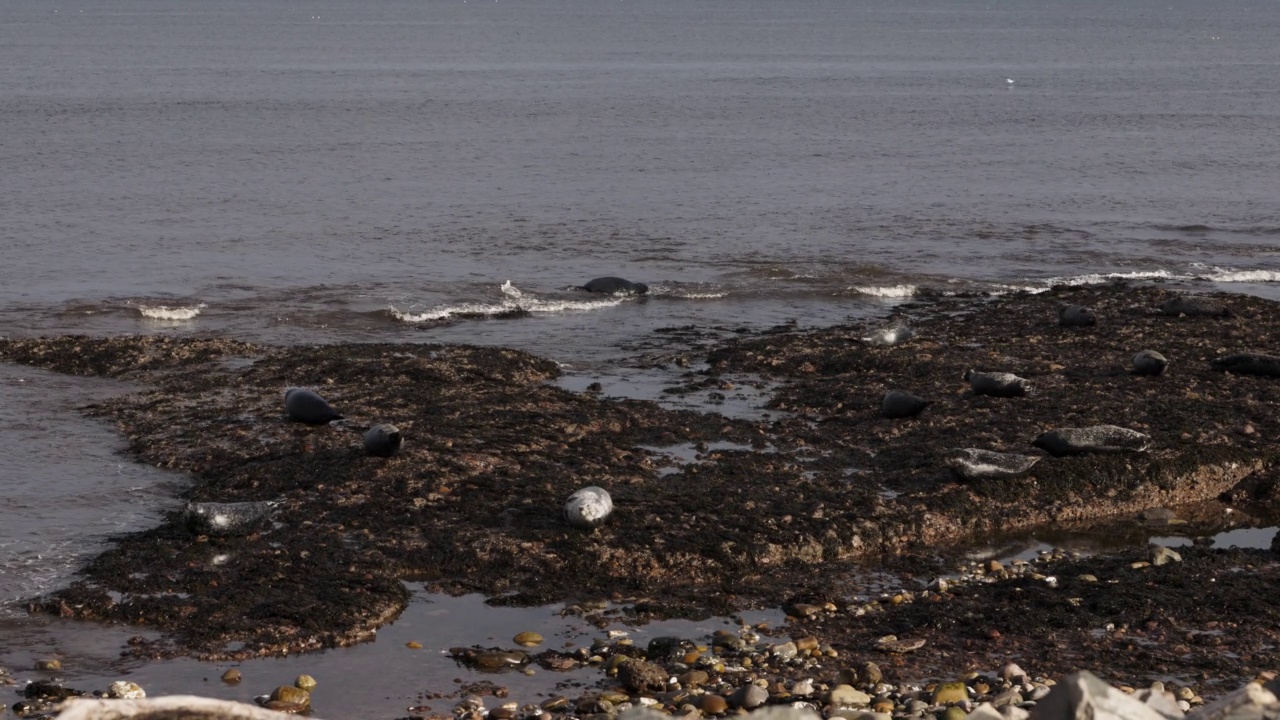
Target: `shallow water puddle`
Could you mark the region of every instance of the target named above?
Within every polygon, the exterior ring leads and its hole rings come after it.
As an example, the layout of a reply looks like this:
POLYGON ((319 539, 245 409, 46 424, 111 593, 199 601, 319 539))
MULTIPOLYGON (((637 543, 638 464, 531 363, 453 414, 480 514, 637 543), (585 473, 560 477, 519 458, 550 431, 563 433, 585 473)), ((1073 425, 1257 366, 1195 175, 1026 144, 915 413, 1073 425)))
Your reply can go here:
POLYGON ((749 444, 726 441, 716 441, 707 443, 683 443, 667 446, 638 445, 638 448, 652 453, 671 464, 658 470, 658 476, 662 477, 680 472, 684 466, 701 462, 714 453, 724 451, 751 452, 760 452, 771 453, 777 450, 771 445, 758 449, 749 444))
POLYGON ((654 401, 669 409, 719 413, 725 417, 747 420, 765 420, 784 414, 765 408, 772 395, 773 385, 756 386, 761 382, 751 378, 721 377, 722 386, 688 390, 681 381, 688 371, 685 367, 676 371, 653 368, 612 368, 607 370, 589 371, 568 370, 553 382, 559 387, 575 392, 597 392, 604 397, 654 401))
MULTIPOLYGON (((122 649, 133 635, 155 636, 135 628, 103 626, 43 616, 0 621, 0 633, 8 640, 0 650, 0 666, 9 667, 20 688, 27 680, 50 679, 54 674, 32 671, 36 660, 59 658, 64 670, 55 677, 67 686, 86 691, 103 690, 113 681, 126 678, 142 686, 149 695, 190 694, 247 702, 307 673, 319 682, 312 696, 315 714, 320 717, 397 717, 414 707, 446 714, 466 695, 459 690, 464 684, 487 682, 507 688, 508 698, 483 697, 489 709, 506 702, 536 703, 574 687, 590 686, 606 679, 598 667, 588 666, 554 672, 532 664, 528 671, 481 672, 459 665, 447 652, 453 646, 518 650, 512 639, 518 632, 534 631, 546 638, 541 646, 525 649, 531 655, 547 649, 570 651, 621 631, 642 648, 654 637, 673 636, 698 640, 719 629, 738 627, 739 619, 711 618, 701 621, 677 620, 629 625, 617 604, 599 616, 610 623, 604 630, 593 624, 596 618, 562 613, 566 605, 525 608, 491 607, 478 594, 459 597, 426 593, 417 585, 410 585, 414 597, 399 619, 379 629, 375 641, 351 647, 298 656, 265 658, 237 663, 206 663, 186 658, 152 661, 119 657, 122 649), (239 668, 243 679, 238 684, 221 683, 220 676, 231 667, 239 668), (409 642, 421 643, 421 649, 410 649, 409 642)), ((782 611, 751 611, 738 616, 746 623, 783 624, 782 611)))
MULTIPOLYGON (((1006 563, 1022 560, 1029 561, 1058 549, 1089 555, 1126 549, 1135 546, 1135 540, 1126 536, 1114 536, 1101 532, 1094 534, 1071 534, 1047 540, 1030 537, 998 545, 981 546, 966 554, 970 559, 978 561, 993 559, 1006 563)), ((1268 549, 1280 528, 1279 527, 1238 528, 1208 535, 1209 545, 1214 548, 1268 549)), ((1147 534, 1145 543, 1172 548, 1190 546, 1196 542, 1196 537, 1191 535, 1163 535, 1147 534)))

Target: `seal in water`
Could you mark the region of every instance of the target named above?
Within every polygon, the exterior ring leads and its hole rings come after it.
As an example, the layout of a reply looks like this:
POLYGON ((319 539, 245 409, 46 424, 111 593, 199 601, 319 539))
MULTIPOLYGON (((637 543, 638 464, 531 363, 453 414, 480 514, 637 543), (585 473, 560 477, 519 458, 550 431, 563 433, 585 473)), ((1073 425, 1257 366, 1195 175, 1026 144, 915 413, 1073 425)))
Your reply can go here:
POLYGON ((582 528, 595 528, 602 524, 612 511, 613 507, 612 499, 607 491, 597 486, 589 486, 578 490, 571 494, 564 505, 564 517, 571 526, 582 528))
POLYGON ((285 404, 286 412, 290 419, 314 425, 323 425, 335 420, 343 419, 342 415, 338 413, 322 398, 317 394, 309 390, 300 388, 291 388, 285 392, 285 404))
POLYGON ((1029 394, 1032 389, 1032 383, 1028 380, 1011 373, 997 372, 993 373, 968 370, 963 377, 968 381, 975 394, 999 397, 1015 397, 1029 394))
POLYGON ((1065 305, 1059 308, 1059 324, 1064 327, 1080 327, 1096 325, 1097 321, 1096 315, 1088 308, 1078 305, 1065 305))
POLYGON ((891 419, 897 419, 913 417, 917 415, 931 403, 919 397, 902 391, 890 390, 883 397, 881 413, 884 417, 891 419))
POLYGON ((1228 317, 1232 314, 1229 308, 1217 301, 1205 297, 1179 295, 1164 302, 1160 307, 1161 312, 1166 315, 1174 316, 1201 317, 1228 317))
POLYGON ((1133 373, 1140 375, 1148 375, 1157 376, 1163 374, 1168 366, 1169 362, 1163 355, 1155 351, 1149 350, 1144 350, 1135 354, 1132 359, 1133 373))
POLYGON ((1256 353, 1241 353, 1221 357, 1210 361, 1210 368, 1215 371, 1276 377, 1280 377, 1280 357, 1256 353))
POLYGON ((370 428, 363 436, 363 444, 369 455, 381 457, 392 457, 398 452, 402 444, 402 434, 396 426, 391 424, 378 424, 370 428))
POLYGON ((1037 456, 1030 456, 979 449, 967 448, 950 451, 945 462, 957 475, 966 480, 995 479, 1013 478, 1028 472, 1041 458, 1037 456))
POLYGON ((588 292, 607 294, 644 294, 648 292, 648 287, 645 283, 632 282, 622 278, 609 276, 593 279, 581 287, 588 292))
POLYGON ((255 530, 269 519, 274 509, 283 503, 278 500, 266 501, 226 503, 204 502, 189 502, 184 511, 184 519, 189 530, 198 535, 220 536, 224 537, 246 535, 255 530))
POLYGON ((1031 443, 1056 457, 1095 453, 1144 452, 1150 447, 1151 437, 1140 432, 1112 425, 1097 425, 1083 428, 1062 428, 1046 431, 1031 443))

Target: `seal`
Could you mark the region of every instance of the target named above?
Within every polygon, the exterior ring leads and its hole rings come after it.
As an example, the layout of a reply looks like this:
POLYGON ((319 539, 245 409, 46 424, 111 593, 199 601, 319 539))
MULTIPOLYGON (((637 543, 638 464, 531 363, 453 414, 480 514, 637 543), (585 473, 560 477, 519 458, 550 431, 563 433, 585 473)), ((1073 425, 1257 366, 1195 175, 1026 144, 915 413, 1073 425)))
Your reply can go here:
POLYGON ((1160 309, 1163 314, 1171 316, 1204 317, 1228 317, 1232 315, 1231 310, 1218 301, 1209 298, 1194 296, 1178 295, 1162 303, 1160 309))
POLYGON ((1033 387, 1030 381, 1011 373, 999 372, 992 373, 969 370, 964 375, 976 395, 987 395, 997 397, 1017 397, 1029 394, 1033 387))
POLYGON ((323 425, 335 420, 343 419, 342 415, 336 412, 322 397, 310 390, 299 388, 292 388, 285 391, 285 406, 286 412, 290 419, 313 425, 323 425))
POLYGON ((912 394, 896 390, 890 390, 883 397, 881 409, 881 413, 885 418, 896 419, 915 417, 928 406, 930 402, 912 394))
POLYGON ((999 479, 1012 478, 1025 474, 1040 460, 1040 456, 1030 456, 971 448, 950 450, 946 458, 946 464, 960 477, 965 480, 999 479))
POLYGON ((588 529, 597 527, 603 523, 611 513, 613 509, 613 503, 611 497, 607 491, 597 486, 589 486, 578 490, 571 494, 564 505, 564 517, 569 524, 575 527, 588 529))
POLYGON ((198 535, 219 536, 223 537, 247 535, 265 523, 270 517, 275 508, 283 503, 279 500, 266 501, 226 503, 204 502, 189 502, 184 509, 184 519, 189 530, 198 535))
POLYGON ((1210 368, 1215 371, 1275 377, 1280 377, 1280 357, 1257 353, 1240 353, 1220 357, 1210 361, 1210 368))
POLYGON ((1168 359, 1158 352, 1150 350, 1142 350, 1135 354, 1132 359, 1133 370, 1134 374, 1157 376, 1164 373, 1169 363, 1168 359))
POLYGON ((391 424, 378 424, 370 428, 363 436, 363 444, 369 455, 380 457, 391 457, 397 454, 402 444, 402 434, 396 426, 391 424))
POLYGON ((1097 322, 1096 316, 1092 310, 1083 306, 1077 305, 1064 305, 1059 308, 1059 325, 1065 327, 1077 327, 1094 326, 1097 322))
POLYGON ((1149 448, 1151 441, 1150 436, 1134 430, 1111 425, 1097 425, 1083 428, 1065 428, 1053 429, 1042 434, 1033 441, 1032 445, 1042 449, 1056 457, 1096 453, 1143 452, 1149 448))
POLYGON ((581 287, 588 292, 606 294, 644 294, 648 292, 648 286, 643 283, 629 281, 618 277, 609 276, 592 279, 581 287))

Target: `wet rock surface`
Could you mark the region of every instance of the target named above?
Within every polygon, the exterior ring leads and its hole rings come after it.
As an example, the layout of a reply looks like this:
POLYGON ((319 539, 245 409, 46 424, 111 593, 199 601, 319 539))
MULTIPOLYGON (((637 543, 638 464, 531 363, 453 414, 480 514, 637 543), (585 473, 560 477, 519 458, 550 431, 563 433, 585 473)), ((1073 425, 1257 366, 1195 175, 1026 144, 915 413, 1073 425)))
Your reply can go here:
MULTIPOLYGON (((691 388, 721 384, 725 375, 753 375, 775 386, 772 419, 744 420, 562 390, 545 383, 557 374, 555 364, 517 351, 463 346, 376 345, 270 348, 217 339, 67 337, 0 341, 0 360, 143 382, 150 388, 87 409, 118 424, 137 460, 192 474, 186 499, 199 502, 282 501, 269 524, 243 537, 196 536, 177 513, 155 529, 122 537, 69 587, 33 602, 32 608, 72 617, 150 625, 166 631, 168 640, 131 645, 133 654, 232 658, 333 647, 366 639, 406 603, 403 579, 426 580, 449 592, 480 591, 512 605, 632 594, 631 618, 703 616, 763 605, 793 607, 795 637, 817 637, 818 648, 765 662, 772 672, 816 662, 831 675, 874 659, 890 678, 924 677, 965 666, 997 667, 1010 657, 1043 673, 1114 664, 1118 672, 1155 672, 1232 680, 1274 666, 1276 615, 1267 599, 1278 570, 1270 552, 1182 548, 1183 562, 1134 569, 1148 554, 1065 560, 1054 581, 1019 575, 876 600, 874 613, 841 588, 843 580, 873 568, 921 586, 951 571, 960 542, 1020 528, 1067 527, 1225 496, 1262 513, 1276 494, 1272 474, 1280 386, 1274 378, 1213 370, 1211 360, 1234 353, 1275 351, 1280 334, 1280 308, 1255 297, 1213 296, 1226 313, 1171 315, 1161 310, 1176 295, 1157 287, 1059 288, 1039 296, 935 299, 902 306, 889 323, 912 328, 899 344, 871 343, 876 327, 854 325, 807 331, 787 327, 723 342, 681 380, 691 388), (1049 428, 1104 425, 1127 427, 1153 438, 1147 453, 1043 458, 1020 477, 957 481, 946 460, 957 447, 1036 455, 1030 442, 1049 428), (284 387, 315 387, 347 420, 318 428, 287 421, 279 400, 284 387), (604 525, 586 532, 566 525, 563 499, 586 484, 607 488, 616 507, 604 525), (1027 397, 976 396, 962 376, 969 368, 1017 374, 1035 384, 1027 397), (880 416, 884 394, 895 387, 932 400, 918 418, 890 420, 880 416), (394 457, 370 457, 361 436, 377 423, 394 423, 406 441, 394 457), (1128 371, 1133 354, 1154 348, 1172 361, 1165 375, 1147 377, 1128 371), (1064 329, 1057 318, 1063 303, 1090 307, 1097 324, 1064 329), (653 449, 688 443, 701 450, 699 461, 675 465, 653 449), (901 653, 876 646, 888 634, 919 646, 901 653)), ((728 699, 748 682, 717 683, 719 670, 666 661, 666 672, 711 671, 711 692, 728 699)))

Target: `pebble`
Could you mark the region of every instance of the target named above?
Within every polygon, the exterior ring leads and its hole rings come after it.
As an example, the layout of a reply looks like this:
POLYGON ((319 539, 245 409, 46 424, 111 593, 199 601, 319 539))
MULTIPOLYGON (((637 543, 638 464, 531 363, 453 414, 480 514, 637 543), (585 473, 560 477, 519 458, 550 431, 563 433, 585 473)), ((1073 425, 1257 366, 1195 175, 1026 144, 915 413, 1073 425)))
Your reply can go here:
POLYGON ((832 688, 828 695, 828 703, 833 706, 840 707, 864 707, 869 705, 872 699, 870 695, 847 684, 841 684, 832 688))
POLYGON ((805 697, 814 694, 813 680, 809 678, 805 678, 795 682, 791 688, 791 692, 793 695, 805 697))
POLYGON ((768 700, 768 693, 764 688, 754 684, 749 684, 739 688, 733 693, 729 700, 734 706, 749 710, 753 709, 762 705, 768 700))
POLYGON ((530 631, 525 631, 514 636, 513 641, 514 643, 523 647, 534 647, 541 644, 544 640, 543 636, 536 632, 530 631))
POLYGON ((1181 562, 1182 558, 1180 554, 1169 548, 1157 545, 1152 548, 1151 555, 1151 561, 1154 566, 1161 566, 1173 562, 1181 562))
POLYGON ((933 693, 933 703, 937 705, 942 705, 955 704, 968 699, 968 688, 963 681, 941 683, 936 687, 933 693))
POLYGON ((698 707, 702 713, 710 715, 717 715, 722 714, 728 710, 728 703, 722 696, 714 694, 707 694, 700 697, 698 703, 698 707))
POLYGON ((142 687, 131 681, 116 681, 110 685, 107 693, 108 697, 118 699, 141 699, 146 697, 146 694, 142 687))
POLYGON ((310 693, 300 688, 293 686, 279 686, 270 694, 268 702, 276 702, 293 706, 309 707, 310 703, 310 693))
POLYGON ((305 691, 310 692, 316 687, 317 683, 314 677, 307 674, 301 674, 295 679, 294 686, 305 691))
POLYGON ((965 710, 957 706, 948 706, 940 716, 941 720, 962 720, 968 716, 965 710))
POLYGON ((771 650, 772 655, 784 661, 789 660, 797 656, 798 649, 795 643, 791 641, 774 646, 771 650))
POLYGON ((406 647, 410 649, 422 649, 423 645, 416 641, 409 641, 405 643, 406 647))
POLYGON ((40 671, 58 671, 62 670, 62 666, 59 660, 55 659, 48 660, 37 660, 35 663, 35 670, 40 671))
POLYGON ((699 687, 707 683, 709 679, 708 673, 702 670, 692 670, 678 676, 678 680, 683 688, 694 688, 699 687))
POLYGON ((232 684, 240 682, 242 678, 241 671, 236 668, 230 668, 222 674, 221 679, 224 683, 232 684))

